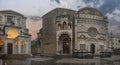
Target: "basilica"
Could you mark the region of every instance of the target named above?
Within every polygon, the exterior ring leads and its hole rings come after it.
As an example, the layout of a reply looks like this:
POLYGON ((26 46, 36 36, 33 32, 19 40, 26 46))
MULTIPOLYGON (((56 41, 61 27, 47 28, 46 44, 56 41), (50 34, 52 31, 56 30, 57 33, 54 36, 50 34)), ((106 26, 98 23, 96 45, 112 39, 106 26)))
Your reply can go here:
POLYGON ((17 12, 10 10, 2 10, 4 11, 0 11, 0 54, 30 54, 31 52, 31 40, 30 42, 31 38, 31 36, 32 35, 28 34, 28 29, 26 27, 26 17, 23 17, 25 16, 17 12))
POLYGON ((107 17, 103 15, 100 11, 94 8, 90 7, 86 7, 81 9, 80 9, 77 11, 69 9, 61 8, 57 8, 49 12, 42 17, 43 19, 42 35, 41 40, 41 54, 44 55, 48 56, 63 55, 73 55, 73 52, 92 52, 94 54, 98 55, 103 51, 110 51, 108 40, 109 40, 108 31, 108 22, 107 17))

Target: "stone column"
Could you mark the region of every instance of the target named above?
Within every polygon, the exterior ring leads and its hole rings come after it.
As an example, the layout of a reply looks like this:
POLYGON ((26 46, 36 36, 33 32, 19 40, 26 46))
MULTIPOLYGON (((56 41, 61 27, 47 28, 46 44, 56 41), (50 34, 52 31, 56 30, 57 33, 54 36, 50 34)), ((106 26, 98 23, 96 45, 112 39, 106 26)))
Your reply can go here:
POLYGON ((15 16, 13 16, 13 21, 16 26, 15 16))
POLYGON ((26 44, 26 52, 27 54, 31 54, 31 42, 29 37, 26 44))
POLYGON ((73 49, 72 40, 70 40, 70 53, 72 56, 73 49))
POLYGON ((7 15, 5 18, 5 19, 7 23, 7 15))
POLYGON ((7 54, 7 40, 5 40, 4 47, 4 53, 7 54))
POLYGON ((6 16, 4 14, 4 20, 2 21, 6 22, 6 16))
POLYGON ((26 46, 25 51, 26 49, 26 55, 28 52, 28 42, 26 40, 25 46, 26 44, 25 48, 26 46))
POLYGON ((5 16, 2 16, 3 19, 2 20, 3 23, 5 23, 5 16))
POLYGON ((21 44, 19 40, 18 47, 18 54, 21 54, 21 44))
POLYGON ((59 45, 58 47, 59 42, 58 39, 56 45, 57 43, 57 48, 56 46, 57 49, 56 54, 59 54, 59 45))

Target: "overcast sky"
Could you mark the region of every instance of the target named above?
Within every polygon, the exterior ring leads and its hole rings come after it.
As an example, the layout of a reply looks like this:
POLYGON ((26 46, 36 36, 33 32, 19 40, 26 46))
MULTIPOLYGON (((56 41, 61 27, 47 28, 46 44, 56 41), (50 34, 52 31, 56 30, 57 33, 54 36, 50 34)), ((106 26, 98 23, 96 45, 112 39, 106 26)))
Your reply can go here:
POLYGON ((26 16, 27 18, 28 16, 27 23, 27 28, 29 28, 29 30, 33 37, 31 38, 34 39, 36 38, 36 34, 38 31, 42 26, 42 22, 41 17, 46 13, 50 11, 55 8, 59 7, 60 8, 66 8, 76 10, 76 11, 84 7, 89 6, 96 8, 101 11, 104 15, 108 17, 109 25, 109 31, 113 31, 113 33, 116 37, 120 37, 120 0, 0 0, 0 10, 13 10, 18 12, 26 16))

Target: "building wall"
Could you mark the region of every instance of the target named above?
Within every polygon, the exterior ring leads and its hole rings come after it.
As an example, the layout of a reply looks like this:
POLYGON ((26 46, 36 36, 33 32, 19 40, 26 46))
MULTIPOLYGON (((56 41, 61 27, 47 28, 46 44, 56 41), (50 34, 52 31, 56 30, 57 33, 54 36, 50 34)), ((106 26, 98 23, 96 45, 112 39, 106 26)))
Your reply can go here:
POLYGON ((57 31, 56 33, 57 29, 55 21, 56 22, 55 20, 56 16, 62 15, 62 14, 66 12, 67 13, 73 13, 73 10, 64 9, 60 8, 57 8, 55 9, 43 16, 43 38, 42 43, 43 41, 42 46, 42 52, 45 56, 45 54, 48 55, 46 54, 52 55, 56 55, 56 54, 57 49, 56 51, 57 47, 56 49, 57 42, 57 31))

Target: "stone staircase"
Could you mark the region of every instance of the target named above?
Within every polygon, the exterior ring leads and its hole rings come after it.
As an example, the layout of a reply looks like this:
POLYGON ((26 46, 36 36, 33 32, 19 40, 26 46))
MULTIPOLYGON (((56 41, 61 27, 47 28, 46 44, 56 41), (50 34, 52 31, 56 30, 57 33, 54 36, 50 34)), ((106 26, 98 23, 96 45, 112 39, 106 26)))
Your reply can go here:
POLYGON ((31 55, 25 54, 8 54, 2 59, 23 59, 31 57, 31 55))
POLYGON ((72 55, 57 55, 55 56, 53 57, 55 58, 72 58, 72 55))

